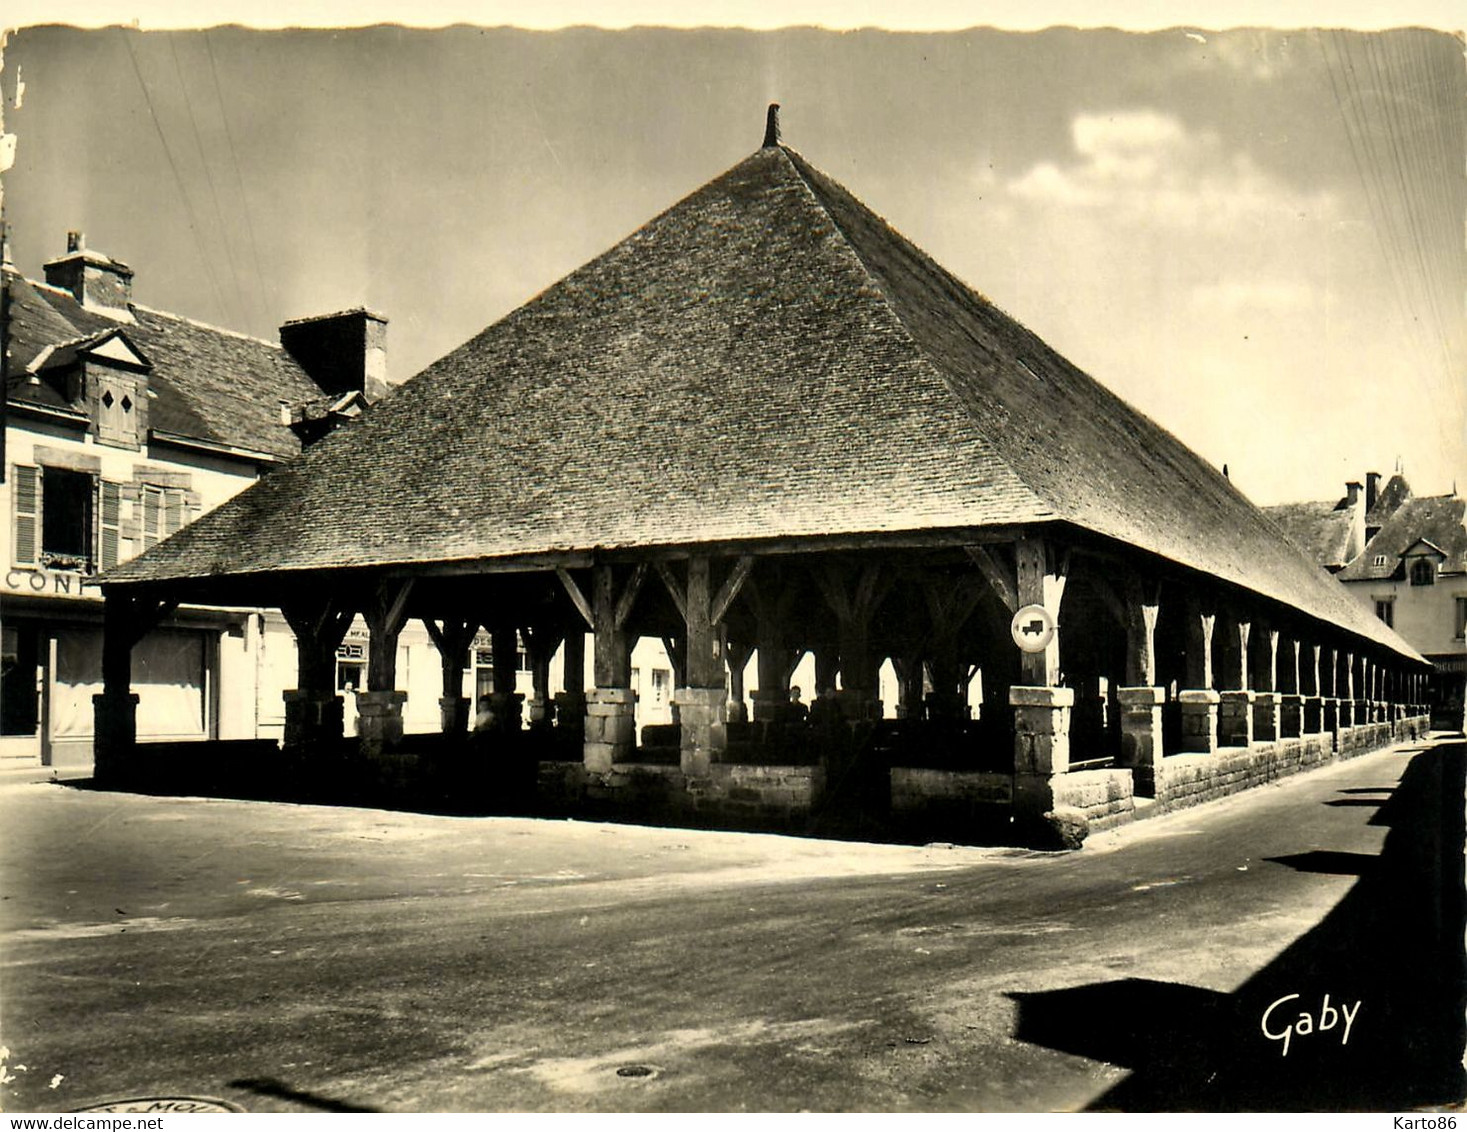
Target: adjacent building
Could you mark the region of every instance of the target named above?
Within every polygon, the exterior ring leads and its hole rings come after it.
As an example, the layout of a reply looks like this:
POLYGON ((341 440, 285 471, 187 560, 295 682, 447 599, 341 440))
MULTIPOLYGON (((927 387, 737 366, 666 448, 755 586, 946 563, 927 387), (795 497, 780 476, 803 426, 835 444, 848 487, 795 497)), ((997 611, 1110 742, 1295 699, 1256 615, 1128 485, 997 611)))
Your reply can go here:
MULTIPOLYGON (((287 323, 273 344, 134 302, 132 267, 86 246, 80 233, 70 233, 65 253, 45 264, 43 280, 27 279, 7 263, 3 275, 6 321, 3 452, 0 456, 0 608, 0 757, 58 765, 84 763, 92 756, 93 696, 102 689, 102 596, 89 581, 163 541, 299 454, 304 444, 360 413, 387 390, 384 319, 361 309, 287 323)), ((140 734, 159 741, 280 736, 284 720, 277 671, 293 682, 294 641, 278 612, 179 604, 134 646, 132 664, 140 734)))
POLYGON ((1338 578, 1358 601, 1409 642, 1434 665, 1427 690, 1433 721, 1438 727, 1463 728, 1467 657, 1467 501, 1456 493, 1415 497, 1403 473, 1398 471, 1383 482, 1380 473, 1368 473, 1364 483, 1350 482, 1340 500, 1282 505, 1266 509, 1286 532, 1338 578))

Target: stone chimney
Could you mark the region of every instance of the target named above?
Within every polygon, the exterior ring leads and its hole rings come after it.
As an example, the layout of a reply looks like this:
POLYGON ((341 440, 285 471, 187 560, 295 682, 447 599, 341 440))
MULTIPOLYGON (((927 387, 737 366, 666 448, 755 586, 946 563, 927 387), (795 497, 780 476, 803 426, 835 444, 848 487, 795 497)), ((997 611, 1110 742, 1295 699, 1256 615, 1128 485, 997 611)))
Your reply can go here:
POLYGON ((375 403, 394 388, 387 375, 386 352, 386 317, 358 307, 349 311, 288 321, 279 330, 281 345, 327 394, 339 395, 354 391, 362 392, 369 403, 375 403))
POLYGON ((84 308, 115 316, 131 319, 130 303, 133 272, 130 267, 103 254, 87 250, 83 233, 71 230, 67 235, 67 254, 43 264, 46 283, 70 292, 84 308))
POLYGON ((1350 562, 1363 551, 1366 540, 1365 520, 1366 512, 1366 497, 1361 483, 1353 481, 1346 484, 1347 495, 1342 507, 1350 512, 1350 530, 1348 542, 1343 556, 1345 563, 1350 562))
POLYGON ((1379 495, 1379 487, 1382 476, 1377 472, 1368 472, 1366 478, 1366 487, 1365 508, 1368 515, 1374 509, 1379 495))

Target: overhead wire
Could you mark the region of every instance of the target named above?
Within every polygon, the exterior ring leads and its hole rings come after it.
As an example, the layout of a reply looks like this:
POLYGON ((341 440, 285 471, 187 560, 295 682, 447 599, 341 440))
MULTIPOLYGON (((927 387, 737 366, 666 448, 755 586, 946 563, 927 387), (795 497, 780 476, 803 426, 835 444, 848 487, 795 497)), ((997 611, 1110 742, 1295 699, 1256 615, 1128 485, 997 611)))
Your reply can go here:
POLYGON ((175 156, 164 131, 147 84, 143 76, 128 30, 123 28, 118 28, 148 108, 149 114, 170 167, 186 213, 186 217, 214 296, 216 308, 221 314, 220 322, 227 321, 226 305, 210 259, 203 244, 194 207, 187 191, 175 156))
POLYGON ((240 211, 243 217, 252 261, 258 285, 263 292, 268 292, 271 303, 278 309, 279 297, 272 277, 266 275, 262 267, 257 239, 252 220, 252 213, 238 157, 238 151, 220 81, 209 29, 204 29, 202 35, 208 57, 215 95, 218 102, 220 116, 224 125, 227 146, 241 203, 240 211))
POLYGON ((242 323, 246 315, 246 298, 234 261, 229 234, 221 207, 208 156, 205 152, 197 119, 177 52, 177 33, 169 33, 168 41, 175 75, 182 93, 196 148, 208 188, 218 227, 219 241, 222 247, 242 323))

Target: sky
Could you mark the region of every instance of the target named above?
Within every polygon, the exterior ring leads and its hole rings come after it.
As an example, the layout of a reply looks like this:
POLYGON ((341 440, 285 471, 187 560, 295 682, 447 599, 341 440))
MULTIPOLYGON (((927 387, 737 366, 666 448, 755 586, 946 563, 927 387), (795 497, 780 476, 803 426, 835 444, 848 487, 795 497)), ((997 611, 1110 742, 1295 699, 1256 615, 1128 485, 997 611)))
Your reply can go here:
MULTIPOLYGON (((1427 9, 1417 31, 1270 30, 1215 20, 1178 28, 1153 15, 1150 34, 1107 29, 879 31, 753 30, 787 21, 866 24, 880 17, 875 6, 783 5, 776 20, 751 3, 707 9, 742 27, 535 30, 504 4, 429 8, 444 23, 480 16, 483 26, 331 28, 394 16, 392 5, 356 3, 348 16, 324 2, 290 9, 327 27, 283 32, 206 24, 269 16, 262 4, 171 11, 169 5, 52 5, 33 19, 139 23, 145 31, 24 26, 8 38, 1 75, 6 128, 18 141, 3 193, 16 264, 31 277, 64 249, 67 229, 134 268, 137 301, 274 340, 284 320, 363 304, 389 317, 389 365, 395 377, 410 376, 756 149, 768 101, 781 102, 785 140, 960 277, 1229 474, 1258 503, 1337 497, 1346 481, 1403 465, 1418 495, 1467 488, 1467 251, 1467 78, 1461 42, 1427 9)), ((670 6, 539 6, 540 25, 598 17, 604 24, 667 23, 670 6)), ((944 29, 989 22, 974 5, 930 4, 905 9, 915 24, 944 29)), ((1077 19, 1072 6, 1053 3, 1054 19, 1077 19)), ((1331 24, 1356 14, 1335 5, 1331 24)))

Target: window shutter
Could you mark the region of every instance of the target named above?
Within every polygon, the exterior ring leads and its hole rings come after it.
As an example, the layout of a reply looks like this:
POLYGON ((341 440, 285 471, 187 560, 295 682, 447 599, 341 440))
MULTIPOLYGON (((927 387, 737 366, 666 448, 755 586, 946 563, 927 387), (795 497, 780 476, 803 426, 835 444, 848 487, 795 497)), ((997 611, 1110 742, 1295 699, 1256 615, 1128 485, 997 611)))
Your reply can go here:
POLYGON ((145 550, 151 547, 159 540, 162 517, 161 493, 157 488, 145 487, 143 491, 143 545, 145 550))
POLYGON ((100 487, 100 566, 103 571, 109 570, 120 562, 121 514, 121 484, 102 480, 100 487))
POLYGON ((164 537, 175 533, 183 526, 184 502, 183 491, 176 489, 169 489, 165 496, 166 511, 165 518, 164 537))
POLYGON ((36 565, 39 546, 39 518, 41 510, 41 482, 40 471, 36 466, 15 465, 13 469, 14 489, 15 533, 13 551, 14 565, 36 565))

